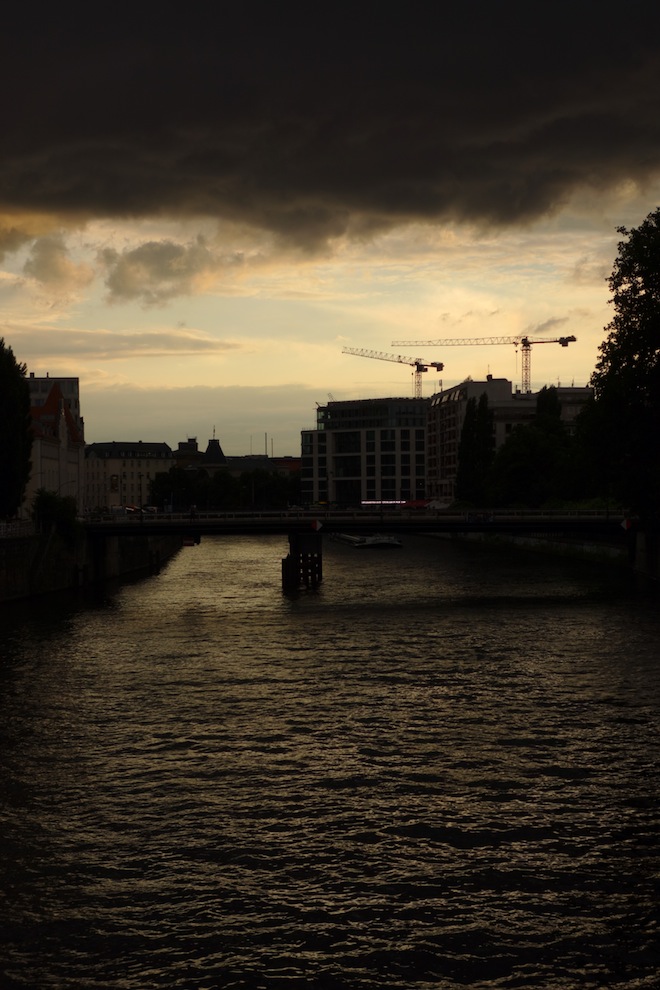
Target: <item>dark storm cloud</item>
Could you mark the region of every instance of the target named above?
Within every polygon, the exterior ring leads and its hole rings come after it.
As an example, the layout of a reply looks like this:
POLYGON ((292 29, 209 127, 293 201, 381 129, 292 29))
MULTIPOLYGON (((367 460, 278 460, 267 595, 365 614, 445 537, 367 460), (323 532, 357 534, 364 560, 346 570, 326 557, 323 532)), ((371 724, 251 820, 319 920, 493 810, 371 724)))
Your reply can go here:
POLYGON ((101 216, 216 216, 262 228, 305 249, 344 233, 360 237, 408 220, 462 220, 497 225, 523 223, 559 207, 575 190, 605 188, 627 178, 643 183, 660 172, 660 15, 651 4, 631 2, 616 20, 600 3, 465 3, 385 7, 382 3, 311 8, 272 4, 216 5, 212 13, 153 10, 139 5, 126 21, 114 9, 107 22, 88 28, 58 12, 50 23, 10 24, 0 40, 0 70, 4 77, 3 139, 0 154, 0 208, 101 216))

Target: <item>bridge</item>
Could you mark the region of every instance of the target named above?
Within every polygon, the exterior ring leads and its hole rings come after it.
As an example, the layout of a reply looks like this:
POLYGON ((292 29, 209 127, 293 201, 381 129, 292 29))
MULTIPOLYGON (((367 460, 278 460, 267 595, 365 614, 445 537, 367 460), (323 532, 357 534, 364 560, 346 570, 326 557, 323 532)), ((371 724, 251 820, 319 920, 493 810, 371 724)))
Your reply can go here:
POLYGON ((156 513, 145 512, 126 514, 115 513, 104 517, 87 519, 85 527, 93 553, 96 573, 108 573, 108 559, 137 543, 157 544, 158 538, 174 537, 189 545, 200 542, 202 536, 281 535, 288 537, 289 553, 282 561, 282 586, 285 591, 317 587, 323 579, 322 535, 390 533, 405 534, 502 534, 577 541, 626 549, 628 541, 627 524, 622 513, 587 510, 536 511, 532 510, 478 510, 464 511, 413 509, 384 506, 350 510, 330 509, 292 509, 279 511, 156 513))
POLYGON ((416 510, 384 507, 352 510, 327 509, 285 510, 280 511, 156 513, 115 514, 86 520, 85 527, 90 536, 129 536, 141 531, 156 535, 179 534, 183 537, 200 537, 204 535, 235 535, 300 534, 308 532, 363 534, 386 532, 405 534, 443 533, 554 534, 597 539, 609 538, 623 544, 626 529, 630 526, 622 510, 534 510, 488 509, 463 511, 422 509, 416 510))

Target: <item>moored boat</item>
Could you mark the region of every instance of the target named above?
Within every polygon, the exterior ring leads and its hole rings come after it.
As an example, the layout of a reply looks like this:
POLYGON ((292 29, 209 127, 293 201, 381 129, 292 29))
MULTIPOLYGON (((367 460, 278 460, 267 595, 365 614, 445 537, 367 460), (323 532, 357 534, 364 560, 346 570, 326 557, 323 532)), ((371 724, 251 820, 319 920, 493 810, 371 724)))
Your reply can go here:
POLYGON ((385 534, 359 535, 340 533, 338 539, 352 546, 357 549, 385 549, 402 548, 402 543, 397 537, 385 534))

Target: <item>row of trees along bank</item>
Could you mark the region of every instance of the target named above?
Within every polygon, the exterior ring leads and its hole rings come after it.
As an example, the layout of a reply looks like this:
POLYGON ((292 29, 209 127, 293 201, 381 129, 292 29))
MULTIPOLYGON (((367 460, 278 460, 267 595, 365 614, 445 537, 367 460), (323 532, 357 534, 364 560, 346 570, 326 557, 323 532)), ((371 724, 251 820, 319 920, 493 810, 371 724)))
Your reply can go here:
POLYGON ((622 237, 609 283, 613 312, 591 381, 595 394, 576 422, 574 432, 569 434, 562 424, 556 389, 543 389, 538 396, 536 415, 531 423, 514 429, 504 445, 494 452, 492 418, 485 395, 469 403, 460 444, 456 494, 460 500, 481 505, 537 507, 541 505, 582 502, 619 503, 638 515, 643 529, 658 530, 660 518, 660 208, 655 209, 637 229, 617 228, 622 237))
POLYGON ((157 474, 150 484, 150 503, 157 507, 170 506, 175 511, 187 510, 193 505, 200 509, 220 510, 229 511, 234 510, 285 509, 288 505, 299 503, 301 498, 299 472, 288 477, 261 469, 245 472, 236 478, 224 469, 209 476, 204 469, 189 470, 173 467, 168 472, 157 474))
MULTIPOLYGON (((595 397, 579 418, 574 435, 569 436, 562 427, 555 390, 546 388, 539 395, 536 418, 531 424, 517 428, 496 455, 492 448, 492 426, 485 400, 470 407, 462 441, 458 482, 459 498, 481 504, 518 504, 536 506, 551 502, 593 499, 615 500, 639 515, 642 527, 656 531, 660 520, 660 252, 660 208, 655 209, 636 229, 617 228, 622 237, 609 283, 613 312, 591 381, 595 397)), ((20 506, 29 476, 31 440, 29 392, 25 365, 17 362, 11 348, 0 338, 0 519, 12 519, 20 506)), ((217 479, 192 479, 195 492, 181 492, 183 499, 200 504, 212 500, 228 507, 239 505, 260 506, 266 498, 277 505, 286 495, 272 477, 233 479, 228 476, 217 479)), ((154 501, 165 503, 184 481, 173 474, 154 486, 154 501)))

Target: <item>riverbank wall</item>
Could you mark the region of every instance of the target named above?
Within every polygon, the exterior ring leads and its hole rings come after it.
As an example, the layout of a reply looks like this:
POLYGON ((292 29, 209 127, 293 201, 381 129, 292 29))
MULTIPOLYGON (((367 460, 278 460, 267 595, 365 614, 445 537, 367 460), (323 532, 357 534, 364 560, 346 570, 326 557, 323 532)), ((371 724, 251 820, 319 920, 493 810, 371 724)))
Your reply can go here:
POLYGON ((635 530, 627 532, 623 531, 618 539, 584 540, 571 536, 551 536, 544 534, 515 535, 482 533, 452 534, 447 538, 477 542, 495 547, 504 546, 529 550, 548 555, 593 561, 625 569, 652 582, 660 581, 660 542, 658 534, 635 530))
POLYGON ((72 538, 65 538, 53 528, 48 534, 0 538, 0 602, 30 598, 63 591, 81 589, 101 585, 107 581, 156 573, 182 546, 181 536, 157 536, 139 533, 133 536, 93 538, 81 533, 72 538))

